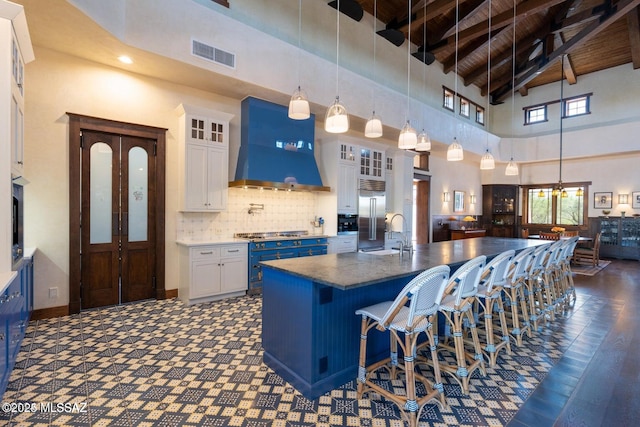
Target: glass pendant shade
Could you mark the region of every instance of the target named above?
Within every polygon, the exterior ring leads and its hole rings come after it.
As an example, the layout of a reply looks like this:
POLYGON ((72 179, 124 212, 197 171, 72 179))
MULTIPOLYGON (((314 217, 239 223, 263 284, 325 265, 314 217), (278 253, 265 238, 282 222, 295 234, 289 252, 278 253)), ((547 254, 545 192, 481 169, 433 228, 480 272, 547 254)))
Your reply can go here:
POLYGON ((579 188, 576 192, 576 196, 580 197, 584 195, 584 192, 582 188, 579 188))
POLYGON ((545 193, 541 188, 540 191, 538 192, 538 196, 539 198, 543 198, 545 197, 545 193))
POLYGON ((415 130, 410 125, 409 121, 407 121, 400 133, 398 141, 398 149, 412 149, 416 148, 417 142, 417 135, 415 130))
POLYGON ((328 107, 325 118, 325 131, 332 133, 343 133, 349 131, 349 118, 346 109, 339 101, 339 97, 337 97, 334 103, 328 107))
POLYGON ((552 196, 557 197, 559 193, 559 189, 555 188, 552 191, 552 196))
POLYGON ((448 148, 447 153, 447 160, 450 161, 459 161, 463 160, 464 156, 464 153, 461 145, 458 143, 456 138, 455 137, 452 143, 448 148))
POLYGON ((383 136, 383 130, 381 120, 376 116, 374 111, 365 126, 365 137, 372 138, 377 138, 383 136))
POLYGON ((423 129, 421 133, 418 135, 417 139, 417 143, 415 148, 416 150, 421 152, 430 151, 431 149, 431 141, 427 133, 423 129))
POLYGON ((495 162, 493 157, 489 151, 487 150, 485 154, 482 156, 480 164, 480 169, 483 170, 487 170, 494 169, 495 167, 495 162))
POLYGON ((519 174, 519 171, 517 163, 513 161, 512 157, 508 164, 505 171, 505 175, 514 176, 519 174))
POLYGON ((564 188, 561 193, 561 197, 564 198, 568 198, 568 193, 564 188))
POLYGON ((305 92, 299 86, 294 92, 291 98, 289 105, 288 113, 288 117, 295 120, 304 120, 310 118, 310 108, 308 100, 305 92))

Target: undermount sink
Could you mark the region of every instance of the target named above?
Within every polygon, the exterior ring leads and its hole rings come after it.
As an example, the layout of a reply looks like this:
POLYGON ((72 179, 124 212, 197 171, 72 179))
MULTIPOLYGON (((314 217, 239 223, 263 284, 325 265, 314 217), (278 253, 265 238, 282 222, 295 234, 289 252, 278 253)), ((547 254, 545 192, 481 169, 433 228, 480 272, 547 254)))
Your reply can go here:
POLYGON ((399 250, 395 249, 382 249, 384 250, 368 251, 363 253, 365 253, 373 255, 397 255, 399 252, 399 250))

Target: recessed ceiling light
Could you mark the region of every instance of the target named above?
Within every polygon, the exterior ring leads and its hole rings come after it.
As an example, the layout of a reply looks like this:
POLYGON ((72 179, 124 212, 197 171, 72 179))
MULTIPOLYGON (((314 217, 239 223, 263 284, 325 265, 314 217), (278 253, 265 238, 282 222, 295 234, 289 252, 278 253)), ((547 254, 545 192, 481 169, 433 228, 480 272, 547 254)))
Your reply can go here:
POLYGON ((126 64, 132 64, 133 62, 133 61, 130 57, 123 55, 118 57, 119 61, 126 64))

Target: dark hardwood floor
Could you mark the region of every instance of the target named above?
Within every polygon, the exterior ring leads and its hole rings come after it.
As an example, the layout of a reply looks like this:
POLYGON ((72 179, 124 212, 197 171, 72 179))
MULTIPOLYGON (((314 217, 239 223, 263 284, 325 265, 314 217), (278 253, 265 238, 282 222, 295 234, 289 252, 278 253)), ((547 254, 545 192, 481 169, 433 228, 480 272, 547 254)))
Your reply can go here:
POLYGON ((575 335, 575 339, 567 351, 521 408, 508 425, 513 427, 530 426, 540 427, 545 426, 636 426, 640 419, 640 289, 640 261, 614 260, 609 266, 594 276, 575 276, 579 304, 581 299, 594 298, 602 301, 592 313, 576 313, 565 319, 563 333, 575 335))

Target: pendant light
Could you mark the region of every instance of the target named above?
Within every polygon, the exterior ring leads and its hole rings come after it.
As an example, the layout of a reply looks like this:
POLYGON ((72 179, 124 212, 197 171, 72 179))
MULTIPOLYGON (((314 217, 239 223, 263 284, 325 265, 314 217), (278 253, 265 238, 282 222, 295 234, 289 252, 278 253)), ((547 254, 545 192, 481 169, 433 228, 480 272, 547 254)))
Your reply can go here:
MULTIPOLYGON (((455 73, 454 88, 455 86, 454 95, 454 126, 457 121, 455 110, 455 99, 458 95, 457 89, 458 87, 458 52, 459 30, 459 1, 457 0, 456 1, 455 46, 455 73)), ((454 135, 453 143, 447 148, 447 161, 461 161, 464 157, 464 153, 462 147, 454 135)))
POLYGON ((302 0, 299 0, 299 14, 298 37, 298 88, 294 91, 289 103, 288 115, 290 119, 299 120, 304 120, 310 118, 310 107, 306 93, 301 89, 300 82, 300 61, 301 39, 302 2, 302 0))
MULTIPOLYGON (((423 107, 423 127, 421 132, 417 137, 417 142, 415 150, 419 152, 425 152, 431 150, 431 141, 429 136, 424 128, 426 120, 426 108, 423 107)), ((423 25, 423 46, 426 45, 427 37, 427 23, 426 19, 423 25)), ((423 90, 426 94, 426 66, 423 66, 423 90)), ((426 18, 427 12, 427 3, 425 0, 423 7, 423 16, 426 18)))
POLYGON ((411 53, 410 55, 411 47, 411 0, 408 0, 408 27, 407 60, 407 105, 406 110, 407 120, 400 133, 398 141, 398 149, 412 149, 416 148, 417 142, 417 134, 415 129, 411 127, 409 118, 410 112, 410 63, 411 53))
MULTIPOLYGON (((375 102, 376 90, 375 85, 372 85, 373 89, 372 88, 373 106, 374 106, 372 114, 365 126, 365 137, 370 138, 377 138, 383 136, 383 131, 382 122, 375 112, 375 102)), ((376 81, 376 41, 377 19, 377 0, 374 0, 374 21, 373 44, 373 80, 376 81)))
MULTIPOLYGON (((349 119, 346 108, 339 102, 339 95, 336 95, 336 98, 333 104, 328 107, 325 118, 325 130, 329 133, 346 133, 349 129, 349 119)), ((336 12, 337 16, 336 35, 336 93, 339 94, 339 42, 340 20, 340 0, 337 0, 337 5, 336 12)))
MULTIPOLYGON (((488 29, 487 72, 487 98, 486 121, 487 125, 489 122, 489 112, 491 92, 490 90, 491 80, 491 27, 492 9, 491 0, 489 0, 488 13, 488 29)), ((495 169, 495 160, 489 150, 489 134, 487 131, 486 144, 486 152, 482 157, 480 163, 480 170, 490 170, 495 169)))
POLYGON ((505 170, 505 175, 510 176, 515 176, 519 174, 518 164, 513 160, 513 136, 515 135, 514 126, 515 89, 516 46, 516 0, 514 0, 513 7, 513 33, 512 56, 512 96, 511 113, 512 135, 511 142, 510 140, 511 157, 505 170))
POLYGON ((564 54, 561 57, 561 69, 560 92, 560 114, 559 137, 559 180, 558 184, 554 188, 552 194, 556 197, 559 193, 562 198, 567 198, 569 193, 564 189, 562 181, 562 162, 563 140, 563 129, 564 107, 563 91, 564 71, 564 54))

